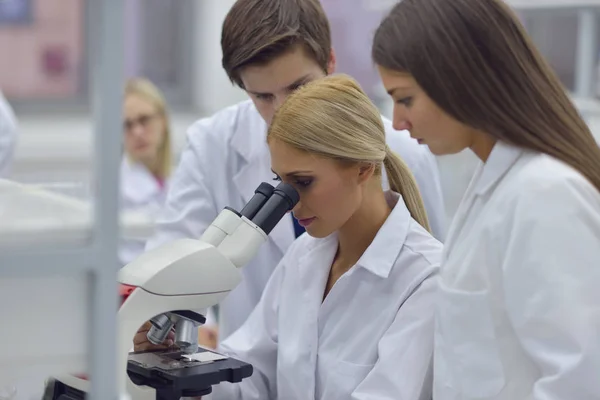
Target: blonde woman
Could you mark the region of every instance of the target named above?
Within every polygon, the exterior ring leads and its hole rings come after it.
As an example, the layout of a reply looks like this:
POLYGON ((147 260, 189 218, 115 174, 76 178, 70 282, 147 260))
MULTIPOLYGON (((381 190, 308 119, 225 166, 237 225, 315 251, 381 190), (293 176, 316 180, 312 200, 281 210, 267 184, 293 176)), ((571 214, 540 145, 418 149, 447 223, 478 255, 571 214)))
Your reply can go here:
MULTIPOLYGON (((124 155, 121 166, 121 202, 123 210, 142 210, 152 215, 161 207, 164 201, 171 168, 171 137, 168 110, 163 96, 159 89, 151 82, 142 78, 136 78, 127 82, 125 89, 124 108, 124 155)), ((120 259, 124 266, 144 251, 145 240, 126 240, 120 248, 120 259)))
POLYGON ((424 206, 414 180, 406 166, 386 145, 384 126, 379 113, 354 80, 345 76, 331 76, 310 83, 290 95, 274 117, 267 136, 275 177, 291 184, 300 192, 300 201, 293 212, 308 232, 294 242, 274 272, 258 305, 244 325, 221 344, 220 351, 252 364, 255 369, 251 377, 237 384, 224 383, 214 388, 213 399, 287 399, 390 399, 423 400, 431 398, 431 370, 435 279, 443 246, 429 234, 424 206), (387 173, 392 191, 383 192, 381 180, 383 167, 387 173))

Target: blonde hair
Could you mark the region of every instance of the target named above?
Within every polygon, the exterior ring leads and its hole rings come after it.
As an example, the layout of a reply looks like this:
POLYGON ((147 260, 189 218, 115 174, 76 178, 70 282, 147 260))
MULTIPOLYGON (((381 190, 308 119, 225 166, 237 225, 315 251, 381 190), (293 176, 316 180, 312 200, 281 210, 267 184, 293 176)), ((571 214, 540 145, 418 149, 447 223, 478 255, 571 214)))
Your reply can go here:
POLYGON ((276 113, 268 130, 267 140, 275 139, 292 146, 299 150, 344 162, 362 162, 373 163, 380 177, 382 164, 387 172, 390 189, 401 194, 412 217, 426 229, 430 231, 427 215, 419 190, 413 175, 404 161, 387 147, 384 126, 379 112, 355 80, 346 75, 341 74, 326 77, 312 82, 300 88, 289 96, 276 113))
POLYGON ((125 88, 125 96, 134 95, 138 96, 156 107, 157 111, 164 120, 165 130, 163 135, 162 142, 158 150, 158 160, 156 173, 163 179, 170 175, 172 166, 171 139, 171 135, 170 120, 166 102, 162 93, 152 82, 144 78, 133 78, 127 81, 125 88))

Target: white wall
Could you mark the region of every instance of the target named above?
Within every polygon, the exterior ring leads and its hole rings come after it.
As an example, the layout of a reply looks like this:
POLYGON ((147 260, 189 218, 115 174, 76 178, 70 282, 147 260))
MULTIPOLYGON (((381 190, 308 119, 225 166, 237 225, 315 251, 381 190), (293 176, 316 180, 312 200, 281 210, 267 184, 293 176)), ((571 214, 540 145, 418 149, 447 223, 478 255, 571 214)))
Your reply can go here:
POLYGON ((245 92, 234 86, 229 80, 221 65, 222 51, 221 53, 220 39, 223 20, 235 0, 197 0, 195 8, 197 25, 196 30, 197 39, 193 50, 195 57, 194 67, 196 76, 194 84, 194 101, 196 108, 207 114, 213 113, 227 106, 248 98, 245 92))

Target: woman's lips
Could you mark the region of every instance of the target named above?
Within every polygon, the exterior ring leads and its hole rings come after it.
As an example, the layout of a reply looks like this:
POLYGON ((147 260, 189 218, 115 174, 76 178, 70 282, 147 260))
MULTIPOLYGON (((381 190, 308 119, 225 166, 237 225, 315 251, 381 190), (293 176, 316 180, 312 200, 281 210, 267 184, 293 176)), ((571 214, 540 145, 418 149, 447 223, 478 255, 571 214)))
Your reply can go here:
POLYGON ((312 218, 298 219, 298 222, 301 226, 305 228, 311 224, 311 223, 317 218, 313 217, 312 218))

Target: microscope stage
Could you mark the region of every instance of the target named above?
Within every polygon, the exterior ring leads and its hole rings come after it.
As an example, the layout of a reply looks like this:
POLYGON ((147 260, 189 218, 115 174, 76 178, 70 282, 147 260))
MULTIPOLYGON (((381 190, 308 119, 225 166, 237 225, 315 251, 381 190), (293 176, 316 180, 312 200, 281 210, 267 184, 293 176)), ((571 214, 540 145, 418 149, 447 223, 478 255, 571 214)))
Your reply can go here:
POLYGON ((164 371, 171 371, 185 368, 189 368, 208 363, 227 359, 227 357, 206 349, 199 348, 198 352, 194 354, 188 355, 176 349, 172 350, 137 352, 130 353, 128 357, 128 363, 147 369, 158 369, 164 371))
POLYGON ((137 352, 130 353, 128 359, 128 375, 135 384, 148 386, 156 389, 161 399, 178 399, 182 397, 191 397, 209 394, 212 390, 212 386, 225 381, 235 383, 252 375, 253 369, 251 365, 199 347, 198 352, 192 355, 187 355, 180 351, 176 350, 137 352))

